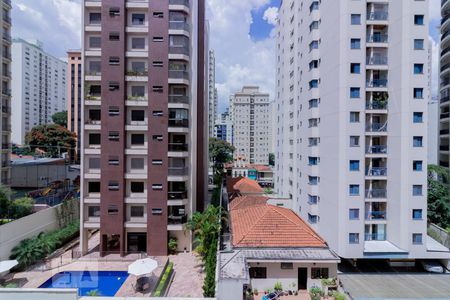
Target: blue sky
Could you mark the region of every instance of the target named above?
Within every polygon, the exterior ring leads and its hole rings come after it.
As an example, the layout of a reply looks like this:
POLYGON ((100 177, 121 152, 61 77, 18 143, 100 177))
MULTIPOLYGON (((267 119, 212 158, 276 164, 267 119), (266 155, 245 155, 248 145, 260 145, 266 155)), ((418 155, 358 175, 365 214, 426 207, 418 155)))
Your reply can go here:
POLYGON ((281 0, 271 0, 269 3, 259 8, 252 10, 251 15, 252 13, 252 18, 253 22, 250 27, 250 31, 249 33, 252 39, 257 40, 262 40, 268 38, 270 34, 274 27, 274 25, 268 23, 268 21, 264 19, 264 14, 269 7, 279 7, 281 0))

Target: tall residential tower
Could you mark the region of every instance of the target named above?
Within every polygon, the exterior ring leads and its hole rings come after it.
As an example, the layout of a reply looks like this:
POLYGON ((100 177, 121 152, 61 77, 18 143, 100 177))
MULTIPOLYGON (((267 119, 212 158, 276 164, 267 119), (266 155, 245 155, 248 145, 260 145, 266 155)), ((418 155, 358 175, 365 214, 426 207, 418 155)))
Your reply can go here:
POLYGON ((212 50, 209 51, 208 68, 209 66, 208 73, 208 107, 209 111, 208 116, 208 125, 209 137, 213 137, 214 135, 215 124, 217 116, 218 102, 218 97, 217 90, 215 86, 216 81, 216 77, 215 52, 212 50))
POLYGON ((1 92, 1 106, 2 116, 0 120, 1 136, 1 166, 0 179, 1 185, 10 185, 11 170, 10 167, 11 145, 11 35, 10 37, 11 29, 11 19, 10 15, 11 5, 11 0, 1 0, 2 10, 2 25, 3 30, 2 43, 1 68, 2 79, 1 92))
MULTIPOLYGON (((69 130, 77 135, 76 149, 72 149, 69 153, 72 161, 79 162, 80 158, 81 138, 81 93, 82 79, 81 75, 82 71, 81 50, 70 50, 67 52, 68 56, 68 72, 67 76, 68 82, 67 87, 68 85, 68 100, 67 127, 69 130)), ((92 73, 96 71, 91 70, 92 73)))
POLYGON ((100 229, 100 250, 103 255, 115 251, 122 255, 133 252, 146 252, 152 255, 166 255, 169 237, 178 238, 178 251, 191 250, 191 235, 185 231, 185 224, 191 213, 203 209, 207 185, 207 82, 205 79, 207 54, 205 50, 205 0, 177 0, 139 1, 105 0, 101 1, 85 0, 83 4, 83 51, 84 77, 82 147, 82 198, 81 235, 82 252, 87 251, 88 230, 100 229))
POLYGON ((450 169, 450 92, 450 1, 446 0, 442 0, 442 4, 441 39, 440 66, 440 109, 439 118, 440 122, 439 129, 439 150, 438 161, 439 165, 450 169))
POLYGON ((442 255, 430 251, 427 235, 427 160, 428 40, 428 1, 367 0, 363 1, 336 0, 330 1, 303 1, 283 0, 280 8, 277 43, 277 122, 276 177, 275 186, 280 196, 292 197, 294 209, 318 231, 342 258, 424 258, 442 255))

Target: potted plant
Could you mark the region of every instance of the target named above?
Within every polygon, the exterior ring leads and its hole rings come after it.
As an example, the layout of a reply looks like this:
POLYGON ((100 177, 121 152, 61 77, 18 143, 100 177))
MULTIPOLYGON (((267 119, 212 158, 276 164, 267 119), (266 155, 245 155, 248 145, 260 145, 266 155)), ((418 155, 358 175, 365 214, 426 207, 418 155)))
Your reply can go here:
POLYGON ((281 292, 283 290, 282 285, 282 283, 278 281, 277 281, 274 286, 274 290, 277 292, 281 292))
POLYGON ((321 288, 315 286, 311 288, 310 288, 309 292, 311 300, 321 300, 322 296, 324 296, 324 294, 321 288))
POLYGON ((259 293, 257 288, 254 288, 253 290, 253 294, 256 295, 260 294, 259 293))

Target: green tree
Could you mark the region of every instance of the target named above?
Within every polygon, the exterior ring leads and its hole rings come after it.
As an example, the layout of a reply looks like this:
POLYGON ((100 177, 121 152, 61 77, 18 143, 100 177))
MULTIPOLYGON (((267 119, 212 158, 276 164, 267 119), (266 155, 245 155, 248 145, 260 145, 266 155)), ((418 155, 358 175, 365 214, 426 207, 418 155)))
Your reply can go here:
POLYGON ((442 167, 434 165, 428 165, 428 218, 430 222, 435 224, 443 228, 450 227, 450 204, 449 181, 450 176, 448 170, 442 167))
POLYGON ((273 153, 269 153, 269 165, 271 166, 275 166, 275 154, 273 153))
POLYGON ((51 124, 47 125, 39 125, 35 127, 29 132, 25 135, 25 140, 33 152, 37 147, 48 153, 50 157, 60 157, 62 153, 67 152, 71 149, 75 147, 76 143, 76 134, 68 130, 62 126, 57 124, 51 124))
POLYGON ((223 179, 224 167, 224 163, 229 163, 233 161, 233 153, 235 149, 232 145, 225 141, 214 138, 210 138, 209 143, 209 152, 210 160, 213 164, 213 168, 214 180, 215 184, 220 184, 222 177, 223 179))
POLYGON ((67 111, 60 111, 62 112, 58 112, 52 115, 52 122, 56 124, 64 127, 67 128, 68 115, 67 111))
POLYGON ((11 204, 10 197, 11 193, 10 189, 7 188, 3 186, 0 186, 0 219, 10 218, 9 217, 10 208, 11 204))
POLYGON ((10 206, 10 216, 14 219, 18 219, 26 216, 32 213, 33 212, 34 202, 32 198, 27 197, 23 197, 11 201, 10 206))

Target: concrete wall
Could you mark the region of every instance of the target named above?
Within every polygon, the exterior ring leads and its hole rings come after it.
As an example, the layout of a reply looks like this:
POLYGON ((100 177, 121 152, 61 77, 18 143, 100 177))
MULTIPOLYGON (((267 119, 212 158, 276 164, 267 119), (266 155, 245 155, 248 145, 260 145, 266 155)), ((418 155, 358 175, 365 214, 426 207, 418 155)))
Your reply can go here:
POLYGON ((220 279, 220 283, 218 286, 218 292, 216 295, 219 300, 238 299, 242 299, 243 291, 243 287, 245 283, 244 281, 235 279, 220 279))
POLYGON ((17 188, 39 188, 46 187, 48 183, 59 180, 59 181, 63 181, 67 178, 71 179, 72 182, 76 177, 80 175, 79 170, 72 169, 67 165, 63 164, 59 165, 53 164, 47 164, 43 165, 12 165, 12 178, 11 186, 17 188))
MULTIPOLYGON (((9 258, 11 250, 23 240, 37 235, 41 232, 53 230, 59 227, 56 211, 60 206, 60 205, 46 209, 25 217, 6 224, 1 226, 0 227, 0 260, 5 260, 9 258)), ((76 210, 75 220, 78 218, 78 204, 73 206, 76 210)))

